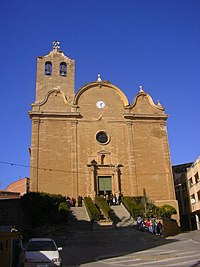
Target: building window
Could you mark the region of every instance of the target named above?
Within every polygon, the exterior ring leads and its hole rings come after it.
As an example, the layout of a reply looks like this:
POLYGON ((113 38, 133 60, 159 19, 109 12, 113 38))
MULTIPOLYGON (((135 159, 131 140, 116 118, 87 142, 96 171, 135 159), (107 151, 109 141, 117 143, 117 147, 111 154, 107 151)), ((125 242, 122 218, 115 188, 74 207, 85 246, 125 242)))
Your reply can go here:
POLYGON ((65 62, 62 62, 60 65, 60 76, 66 76, 67 71, 67 67, 65 62))
POLYGON ((109 138, 106 132, 102 131, 101 131, 97 133, 96 136, 96 140, 101 144, 107 144, 109 142, 109 138))
POLYGON ((200 189, 197 193, 198 201, 200 201, 200 189))
POLYGON ((45 62, 45 75, 50 76, 52 75, 52 63, 50 61, 46 61, 48 62, 45 62))
POLYGON ((200 182, 199 176, 198 172, 194 175, 195 177, 195 181, 196 183, 200 182))
POLYGON ((101 164, 103 165, 104 164, 105 156, 106 155, 101 155, 101 164))
POLYGON ((189 187, 191 188, 193 185, 193 181, 191 177, 188 182, 189 182, 189 187))

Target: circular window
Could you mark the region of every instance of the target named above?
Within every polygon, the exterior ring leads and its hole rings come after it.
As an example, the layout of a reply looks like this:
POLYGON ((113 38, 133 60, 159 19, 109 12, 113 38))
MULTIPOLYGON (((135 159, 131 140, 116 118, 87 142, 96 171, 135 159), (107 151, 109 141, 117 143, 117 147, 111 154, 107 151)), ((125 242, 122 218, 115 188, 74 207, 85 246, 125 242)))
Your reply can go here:
POLYGON ((105 132, 101 131, 97 133, 96 138, 96 139, 99 143, 104 144, 108 143, 109 139, 107 134, 105 132))

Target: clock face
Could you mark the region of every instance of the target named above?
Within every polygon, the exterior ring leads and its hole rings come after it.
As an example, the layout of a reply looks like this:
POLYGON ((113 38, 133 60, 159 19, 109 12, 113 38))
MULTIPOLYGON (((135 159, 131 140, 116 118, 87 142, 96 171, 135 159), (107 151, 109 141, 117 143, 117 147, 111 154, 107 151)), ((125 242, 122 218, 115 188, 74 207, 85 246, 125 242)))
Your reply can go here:
POLYGON ((97 102, 96 105, 98 108, 104 108, 105 107, 105 103, 104 102, 100 100, 100 101, 97 102))

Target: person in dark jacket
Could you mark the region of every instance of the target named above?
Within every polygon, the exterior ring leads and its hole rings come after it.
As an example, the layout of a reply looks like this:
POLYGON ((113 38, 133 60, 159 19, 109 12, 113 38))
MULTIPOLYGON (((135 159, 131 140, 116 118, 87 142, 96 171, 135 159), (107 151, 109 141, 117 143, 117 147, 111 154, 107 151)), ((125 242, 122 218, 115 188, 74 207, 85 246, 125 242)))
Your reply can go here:
POLYGON ((161 222, 159 221, 156 225, 156 234, 161 236, 163 233, 163 228, 161 222))
POLYGON ((78 198, 78 207, 82 207, 82 201, 83 199, 81 195, 79 195, 78 198))

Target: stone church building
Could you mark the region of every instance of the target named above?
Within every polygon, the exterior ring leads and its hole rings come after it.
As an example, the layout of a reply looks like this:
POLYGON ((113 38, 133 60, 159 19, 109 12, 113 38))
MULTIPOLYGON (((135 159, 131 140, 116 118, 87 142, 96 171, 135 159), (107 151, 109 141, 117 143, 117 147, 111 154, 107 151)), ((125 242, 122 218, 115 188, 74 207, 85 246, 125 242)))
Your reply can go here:
POLYGON ((111 193, 118 195, 120 192, 127 196, 140 196, 145 193, 156 205, 169 204, 177 208, 174 189, 166 124, 167 116, 161 103, 155 104, 150 96, 141 88, 130 104, 126 96, 120 88, 108 81, 101 80, 100 74, 96 81, 87 83, 75 93, 74 82, 75 61, 66 56, 59 48, 58 43, 54 43, 53 50, 47 55, 37 57, 36 98, 29 113, 32 123, 30 180, 31 184, 31 191, 55 193, 77 198, 78 195, 89 196, 102 195, 106 193, 111 193))

